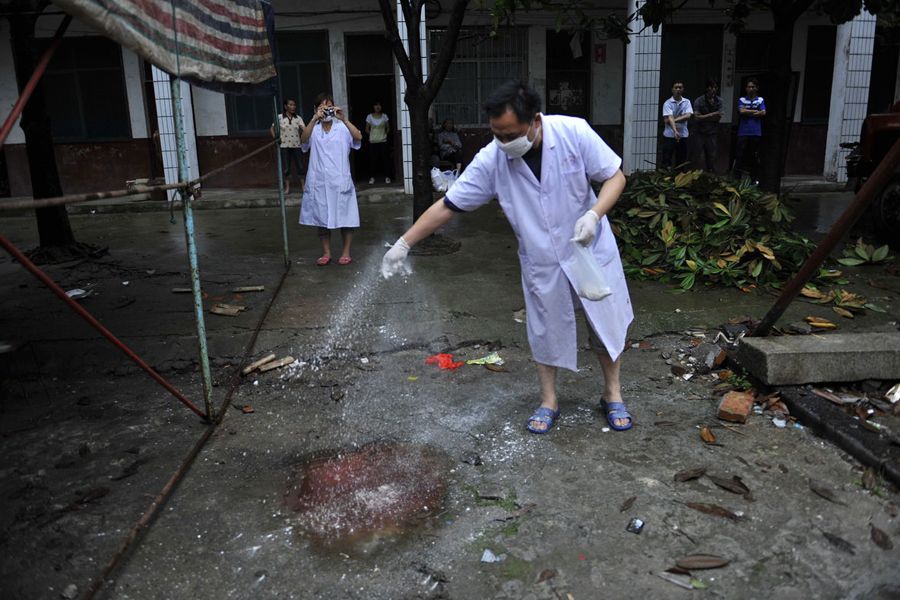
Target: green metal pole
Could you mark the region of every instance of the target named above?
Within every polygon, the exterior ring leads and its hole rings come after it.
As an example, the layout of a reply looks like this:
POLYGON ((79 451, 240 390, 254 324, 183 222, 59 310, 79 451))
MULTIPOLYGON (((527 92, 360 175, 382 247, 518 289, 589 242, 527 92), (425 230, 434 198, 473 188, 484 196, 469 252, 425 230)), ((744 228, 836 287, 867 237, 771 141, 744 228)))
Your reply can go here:
MULTIPOLYGON (((277 170, 279 198, 282 220, 283 240, 284 260, 286 269, 290 265, 286 213, 286 203, 284 191, 284 183, 282 155, 279 145, 276 143, 277 165, 277 170)), ((280 139, 281 134, 277 95, 273 95, 274 121, 274 126, 276 139, 280 139)))
MULTIPOLYGON (((193 294, 194 307, 197 329, 205 408, 208 419, 213 422, 215 416, 211 398, 212 386, 200 281, 192 206, 192 195, 189 187, 180 189, 184 219, 186 241, 190 266, 191 286, 193 294)), ((181 101, 180 78, 170 78, 171 92, 179 177, 179 181, 189 181, 189 175, 186 160, 186 149, 181 101)))

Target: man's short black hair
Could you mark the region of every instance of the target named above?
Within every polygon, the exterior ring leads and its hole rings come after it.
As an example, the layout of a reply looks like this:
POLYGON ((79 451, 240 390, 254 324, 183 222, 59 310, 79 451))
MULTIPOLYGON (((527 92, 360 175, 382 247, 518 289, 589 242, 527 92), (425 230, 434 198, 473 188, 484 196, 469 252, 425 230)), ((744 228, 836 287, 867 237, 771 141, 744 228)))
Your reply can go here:
POLYGON ((757 79, 752 77, 748 79, 747 79, 745 83, 745 86, 751 83, 758 87, 759 87, 759 83, 757 79))
POLYGON ((509 80, 496 88, 487 98, 484 105, 485 111, 490 118, 495 118, 500 116, 508 110, 512 110, 520 123, 527 123, 532 121, 541 108, 541 96, 526 83, 516 80, 509 80))
POLYGON ((718 84, 717 80, 713 78, 709 78, 706 82, 706 87, 714 87, 718 88, 718 84))
POLYGON ((672 87, 673 87, 677 84, 681 84, 684 88, 684 84, 683 80, 679 79, 674 79, 672 83, 672 87))

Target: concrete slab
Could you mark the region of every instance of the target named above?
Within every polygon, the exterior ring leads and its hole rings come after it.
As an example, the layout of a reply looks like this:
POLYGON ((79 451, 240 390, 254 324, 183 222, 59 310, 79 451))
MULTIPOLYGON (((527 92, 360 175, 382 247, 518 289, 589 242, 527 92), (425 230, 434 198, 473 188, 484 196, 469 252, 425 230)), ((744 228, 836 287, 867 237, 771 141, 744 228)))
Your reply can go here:
POLYGON ((744 338, 738 349, 738 360, 748 371, 768 385, 782 385, 827 382, 861 381, 867 379, 900 379, 900 332, 870 332, 863 333, 798 336, 787 336, 772 338, 744 338))

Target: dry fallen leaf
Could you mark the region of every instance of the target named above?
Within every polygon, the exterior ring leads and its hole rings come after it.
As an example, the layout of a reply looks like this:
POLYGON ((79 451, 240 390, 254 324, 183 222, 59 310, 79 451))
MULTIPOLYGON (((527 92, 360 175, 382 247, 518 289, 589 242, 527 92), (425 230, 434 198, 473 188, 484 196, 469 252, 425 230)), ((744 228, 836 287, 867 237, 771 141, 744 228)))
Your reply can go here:
POLYGON ((835 306, 831 308, 834 312, 842 317, 850 319, 854 319, 853 313, 843 308, 835 306))
POLYGON ((871 538, 876 545, 885 550, 891 550, 893 547, 893 543, 887 533, 870 523, 870 532, 871 538))
POLYGON ((741 517, 735 513, 725 508, 714 504, 696 503, 685 503, 689 508, 712 515, 727 518, 735 521, 740 520, 741 517))
POLYGON ((712 475, 706 475, 716 486, 736 494, 743 495, 749 495, 751 490, 743 483, 740 477, 734 476, 729 479, 712 475))
POLYGON ((706 443, 710 444, 715 443, 717 439, 715 435, 708 426, 705 425, 700 428, 700 436, 702 440, 706 443))
POLYGON ((637 498, 637 496, 632 496, 623 502, 620 508, 620 512, 624 512, 630 509, 633 504, 637 498))
POLYGON ((536 583, 540 583, 556 577, 557 573, 556 569, 544 569, 539 575, 536 583))
POLYGON ((842 504, 836 497, 833 490, 825 483, 814 479, 809 479, 809 488, 815 493, 821 497, 831 502, 842 504))
POLYGON ((710 569, 719 568, 729 564, 729 560, 718 556, 706 554, 695 554, 681 558, 676 561, 676 565, 681 568, 691 570, 710 569))
POLYGON ((706 467, 698 467, 698 468, 683 470, 676 473, 673 479, 678 482, 684 482, 696 479, 702 476, 706 473, 706 467))
POLYGON ((493 364, 485 364, 484 367, 488 370, 493 372, 497 372, 506 373, 510 371, 504 367, 499 365, 493 364))
POLYGON ((852 555, 855 555, 855 547, 849 542, 840 537, 822 530, 822 532, 824 537, 834 546, 839 549, 852 555))
POLYGON ((242 413, 246 414, 253 413, 255 412, 254 408, 250 405, 245 405, 241 407, 241 409, 242 413))
POLYGON ((866 468, 863 474, 862 479, 862 483, 863 487, 867 490, 871 490, 876 487, 878 482, 878 478, 876 472, 874 468, 870 466, 871 467, 866 468))
POLYGON ((804 318, 805 321, 809 323, 811 327, 822 329, 835 329, 839 327, 832 322, 826 319, 819 317, 809 316, 804 318))

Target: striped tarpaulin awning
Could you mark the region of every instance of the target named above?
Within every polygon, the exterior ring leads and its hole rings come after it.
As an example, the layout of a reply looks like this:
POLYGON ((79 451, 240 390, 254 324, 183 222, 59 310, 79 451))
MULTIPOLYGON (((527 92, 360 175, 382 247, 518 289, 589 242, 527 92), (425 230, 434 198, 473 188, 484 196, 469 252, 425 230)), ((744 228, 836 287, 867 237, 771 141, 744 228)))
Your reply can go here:
POLYGON ((271 23, 271 4, 264 0, 53 0, 57 6, 165 71, 203 85, 220 88, 234 83, 236 88, 266 82, 276 76, 268 27, 271 23))

